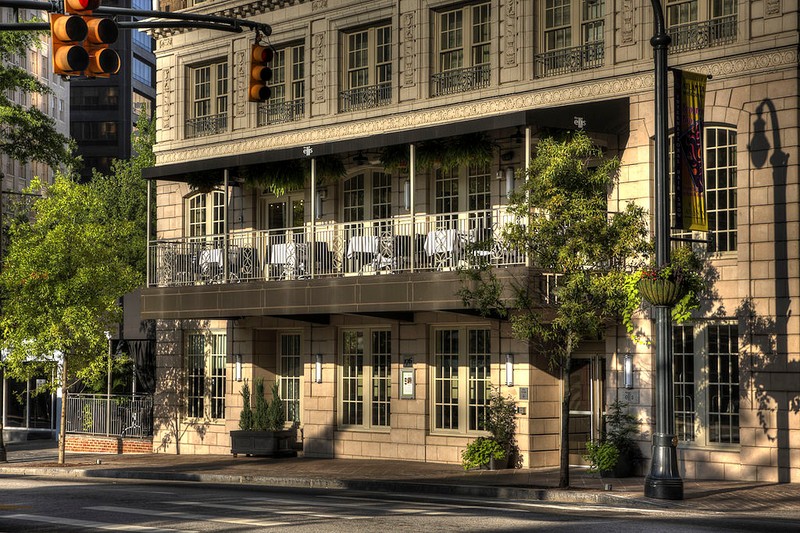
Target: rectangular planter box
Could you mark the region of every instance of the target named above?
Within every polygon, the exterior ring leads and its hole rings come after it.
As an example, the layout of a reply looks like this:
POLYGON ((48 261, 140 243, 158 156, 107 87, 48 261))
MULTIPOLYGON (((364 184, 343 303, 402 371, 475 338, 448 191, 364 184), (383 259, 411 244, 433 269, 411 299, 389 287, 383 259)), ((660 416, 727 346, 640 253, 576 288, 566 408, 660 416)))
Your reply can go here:
POLYGON ((236 430, 230 432, 231 440, 231 452, 235 458, 240 454, 249 456, 292 457, 297 455, 295 445, 297 438, 297 430, 294 428, 280 431, 254 431, 236 430))

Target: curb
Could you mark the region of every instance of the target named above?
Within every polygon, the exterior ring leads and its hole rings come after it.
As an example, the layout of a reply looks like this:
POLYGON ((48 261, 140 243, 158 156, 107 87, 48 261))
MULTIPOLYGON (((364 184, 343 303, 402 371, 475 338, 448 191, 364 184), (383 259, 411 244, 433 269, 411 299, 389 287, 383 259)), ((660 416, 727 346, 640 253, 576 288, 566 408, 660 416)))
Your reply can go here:
POLYGON ((573 503, 596 504, 642 508, 667 508, 668 504, 646 501, 620 493, 523 487, 444 484, 374 480, 346 480, 334 478, 306 478, 172 472, 154 472, 108 468, 94 469, 84 468, 10 467, 0 467, 0 474, 22 476, 41 476, 62 479, 116 479, 185 482, 240 485, 264 488, 273 487, 337 490, 354 490, 370 492, 401 492, 414 494, 462 496, 479 499, 494 499, 540 501, 559 503, 573 503))

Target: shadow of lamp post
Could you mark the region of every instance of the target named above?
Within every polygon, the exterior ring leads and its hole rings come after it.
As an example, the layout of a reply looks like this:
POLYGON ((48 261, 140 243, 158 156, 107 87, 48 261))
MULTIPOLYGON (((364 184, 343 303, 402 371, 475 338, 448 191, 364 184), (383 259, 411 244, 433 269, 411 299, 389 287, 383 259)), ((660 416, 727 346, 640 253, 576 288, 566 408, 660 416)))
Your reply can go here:
MULTIPOLYGON (((674 429, 673 351, 671 341, 671 311, 668 305, 659 305, 654 307, 655 335, 655 389, 654 393, 655 429, 653 436, 651 469, 645 480, 644 493, 646 497, 674 500, 683 500, 683 482, 679 474, 677 458, 677 440, 674 429)), ((669 198, 667 167, 667 51, 672 39, 666 32, 663 9, 660 0, 651 0, 654 18, 654 35, 650 40, 654 54, 655 88, 654 94, 655 112, 655 225, 654 236, 657 266, 663 266, 670 262, 669 198)))

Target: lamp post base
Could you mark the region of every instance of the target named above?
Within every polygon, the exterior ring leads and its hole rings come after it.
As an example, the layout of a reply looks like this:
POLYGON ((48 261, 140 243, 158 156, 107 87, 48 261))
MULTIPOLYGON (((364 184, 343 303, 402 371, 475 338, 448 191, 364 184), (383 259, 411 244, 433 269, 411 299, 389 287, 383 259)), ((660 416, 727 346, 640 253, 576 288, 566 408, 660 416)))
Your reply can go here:
POLYGON ((646 497, 671 500, 683 500, 683 482, 679 473, 675 438, 671 435, 654 435, 653 444, 653 459, 651 465, 651 471, 645 480, 644 493, 646 497))

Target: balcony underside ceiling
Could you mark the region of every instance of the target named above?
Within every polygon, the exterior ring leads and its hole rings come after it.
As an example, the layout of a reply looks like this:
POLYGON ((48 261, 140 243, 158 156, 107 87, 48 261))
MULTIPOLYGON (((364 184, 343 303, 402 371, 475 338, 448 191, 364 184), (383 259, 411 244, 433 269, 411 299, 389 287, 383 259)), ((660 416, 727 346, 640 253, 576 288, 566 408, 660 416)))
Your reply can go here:
MULTIPOLYGON (((330 315, 354 314, 408 322, 414 322, 414 312, 431 311, 474 312, 465 307, 458 293, 462 283, 457 272, 419 272, 404 274, 361 276, 326 279, 203 285, 198 286, 149 288, 142 291, 142 319, 235 319, 247 317, 269 316, 295 319, 320 324, 328 324, 330 315)), ((525 266, 496 269, 499 280, 519 279, 526 274, 525 266)))
MULTIPOLYGON (((530 126, 538 130, 547 129, 576 130, 576 117, 583 119, 586 131, 618 135, 627 132, 629 119, 629 102, 628 97, 601 101, 523 111, 518 111, 491 117, 394 132, 369 134, 358 138, 335 141, 311 146, 313 157, 346 153, 361 150, 376 150, 386 146, 407 144, 471 133, 492 131, 506 128, 530 126)), ((279 161, 308 158, 305 145, 265 151, 151 167, 143 170, 143 177, 147 179, 167 179, 175 181, 185 181, 195 173, 234 168, 279 161)))

